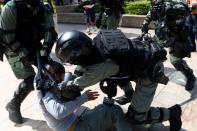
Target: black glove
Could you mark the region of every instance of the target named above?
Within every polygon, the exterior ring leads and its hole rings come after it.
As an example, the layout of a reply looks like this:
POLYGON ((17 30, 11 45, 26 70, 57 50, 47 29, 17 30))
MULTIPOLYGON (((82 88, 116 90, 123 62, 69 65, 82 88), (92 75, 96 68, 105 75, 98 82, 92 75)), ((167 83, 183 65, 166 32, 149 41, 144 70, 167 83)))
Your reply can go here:
POLYGON ((44 89, 45 83, 46 82, 42 79, 36 78, 36 90, 40 90, 44 89))
POLYGON ((66 82, 68 81, 63 81, 65 82, 60 83, 58 87, 60 89, 58 90, 67 91, 74 91, 79 92, 77 91, 82 91, 82 89, 78 88, 80 87, 74 84, 73 83, 72 81, 66 82))
POLYGON ((48 47, 47 46, 43 46, 40 51, 40 55, 43 57, 45 57, 49 56, 50 53, 48 47))
POLYGON ((82 89, 78 88, 80 87, 76 85, 69 82, 70 83, 61 82, 63 83, 59 84, 59 90, 61 90, 61 96, 62 98, 61 99, 65 101, 67 101, 72 100, 81 95, 81 93, 82 89))
POLYGON ((141 30, 143 34, 147 34, 149 29, 148 26, 148 24, 143 24, 141 30))

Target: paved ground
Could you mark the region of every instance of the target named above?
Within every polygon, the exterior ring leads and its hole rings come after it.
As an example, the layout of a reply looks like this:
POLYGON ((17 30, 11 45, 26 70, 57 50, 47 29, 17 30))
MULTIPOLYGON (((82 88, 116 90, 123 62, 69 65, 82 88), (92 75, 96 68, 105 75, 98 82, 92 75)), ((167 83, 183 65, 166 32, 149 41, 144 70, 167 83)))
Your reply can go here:
MULTIPOLYGON (((9 121, 8 117, 8 113, 6 112, 5 107, 6 103, 10 100, 16 87, 19 84, 20 80, 17 80, 13 74, 9 65, 5 58, 5 62, 0 62, 0 117, 0 131, 22 131, 20 130, 29 131, 33 130, 38 131, 50 131, 46 124, 37 104, 36 92, 32 92, 25 100, 22 105, 21 110, 22 110, 22 114, 25 118, 25 123, 20 125, 16 125, 9 121)), ((175 71, 171 64, 169 63, 169 59, 164 63, 165 67, 165 73, 170 77, 170 82, 166 85, 159 85, 154 100, 152 104, 154 106, 158 106, 169 107, 177 103, 181 103, 186 101, 182 108, 183 108, 183 113, 182 118, 183 122, 182 131, 196 131, 197 129, 197 100, 193 100, 188 102, 187 101, 191 96, 190 93, 184 90, 185 80, 184 76, 179 72, 175 71)), ((56 26, 59 33, 65 32, 67 30, 76 30, 85 31, 85 25, 66 25, 60 24, 56 26)), ((193 53, 191 58, 186 60, 190 66, 194 69, 195 74, 197 77, 197 54, 193 53)), ((131 38, 136 36, 141 32, 138 29, 120 28, 127 36, 131 38)), ((91 102, 85 104, 92 108, 97 104, 102 102, 104 96, 99 90, 98 85, 94 85, 91 89, 98 90, 101 94, 98 100, 91 102)), ((166 122, 153 127, 152 131, 168 131, 168 122, 166 122)), ((68 66, 70 67, 66 67, 66 70, 73 70, 74 67, 68 66)), ((118 95, 122 94, 122 90, 118 90, 118 95)), ((127 105, 122 108, 126 109, 128 105, 127 105)), ((194 98, 197 93, 194 93, 194 98)), ((95 34, 91 35, 92 38, 95 34)), ((150 32, 153 33, 153 31, 150 32)))

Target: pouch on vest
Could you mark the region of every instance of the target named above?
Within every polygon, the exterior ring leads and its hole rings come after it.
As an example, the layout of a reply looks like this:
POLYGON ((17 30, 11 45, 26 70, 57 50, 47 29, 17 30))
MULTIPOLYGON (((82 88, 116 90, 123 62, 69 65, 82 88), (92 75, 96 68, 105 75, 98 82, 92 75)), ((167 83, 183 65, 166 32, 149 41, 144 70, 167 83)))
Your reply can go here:
POLYGON ((104 49, 102 50, 104 55, 108 57, 115 56, 124 55, 122 54, 128 53, 130 49, 130 45, 128 40, 124 34, 119 30, 101 30, 96 37, 96 41, 101 43, 100 46, 101 49, 104 49))

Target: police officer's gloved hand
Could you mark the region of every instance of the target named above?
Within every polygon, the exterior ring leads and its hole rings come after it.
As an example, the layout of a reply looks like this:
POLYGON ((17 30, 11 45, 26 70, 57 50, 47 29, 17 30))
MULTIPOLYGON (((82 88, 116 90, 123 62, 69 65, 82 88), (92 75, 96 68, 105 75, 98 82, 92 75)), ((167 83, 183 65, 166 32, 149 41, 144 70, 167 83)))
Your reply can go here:
POLYGON ((147 34, 149 29, 148 24, 143 24, 141 30, 143 34, 147 34))
POLYGON ((41 47, 40 53, 42 61, 44 61, 44 63, 47 63, 49 59, 49 56, 50 52, 47 45, 43 45, 42 49, 41 47))
POLYGON ((47 47, 48 46, 44 46, 44 44, 40 51, 40 55, 43 57, 47 57, 49 54, 47 47))
POLYGON ((65 98, 68 100, 72 100, 81 95, 81 93, 82 89, 78 88, 80 87, 72 83, 74 82, 71 81, 67 82, 65 81, 61 83, 60 82, 58 89, 59 87, 59 89, 64 97, 65 98))
POLYGON ((80 87, 76 85, 72 82, 74 81, 70 81, 66 82, 63 82, 59 84, 59 89, 62 90, 72 91, 77 92, 82 91, 82 89, 78 88, 80 87))
POLYGON ((36 89, 38 90, 42 90, 43 89, 45 85, 45 81, 42 79, 37 79, 36 82, 36 89))

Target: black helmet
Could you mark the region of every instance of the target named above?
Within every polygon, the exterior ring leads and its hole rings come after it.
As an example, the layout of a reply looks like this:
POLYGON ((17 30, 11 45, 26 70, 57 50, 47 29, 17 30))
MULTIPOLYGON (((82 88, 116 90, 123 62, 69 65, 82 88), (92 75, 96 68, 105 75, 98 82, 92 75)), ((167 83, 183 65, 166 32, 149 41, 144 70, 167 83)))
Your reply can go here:
POLYGON ((92 39, 91 39, 85 34, 81 32, 77 31, 69 31, 61 35, 57 42, 55 51, 56 55, 61 61, 65 63, 67 62, 71 64, 79 65, 83 64, 85 58, 86 60, 87 58, 90 53, 92 46, 92 39))
MULTIPOLYGON (((37 7, 41 2, 41 0, 25 0, 27 3, 28 4, 33 7, 37 7)), ((21 0, 17 0, 19 1, 21 0)))
POLYGON ((164 2, 164 0, 151 0, 151 5, 153 10, 158 11, 160 12, 163 6, 164 2))

